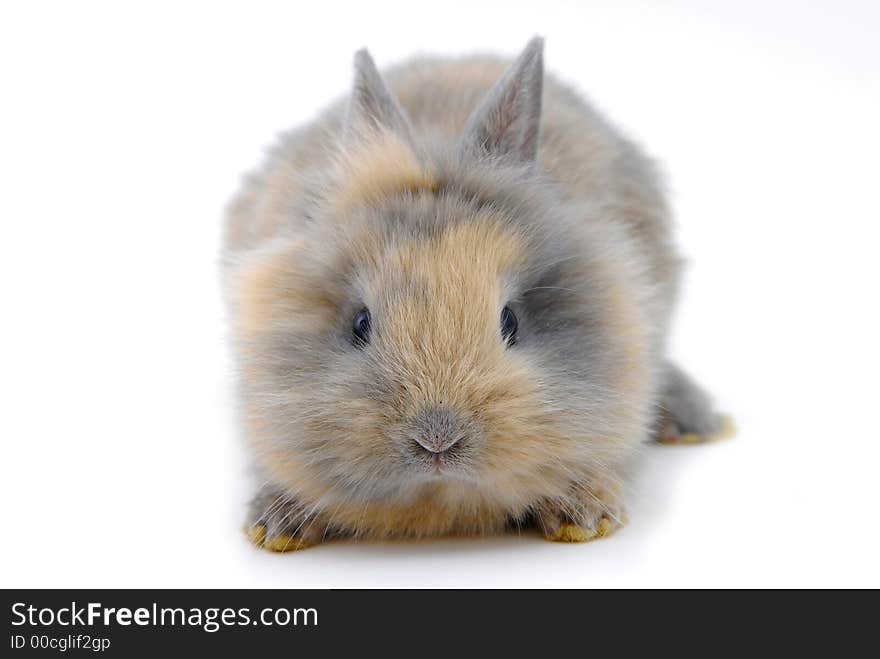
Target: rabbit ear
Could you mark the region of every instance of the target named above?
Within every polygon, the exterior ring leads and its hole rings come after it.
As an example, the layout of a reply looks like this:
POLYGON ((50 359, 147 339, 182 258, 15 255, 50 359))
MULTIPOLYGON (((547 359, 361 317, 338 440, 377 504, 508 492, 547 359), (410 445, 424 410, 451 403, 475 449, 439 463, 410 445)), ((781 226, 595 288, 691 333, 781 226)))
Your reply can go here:
POLYGON ((366 130, 372 132, 390 129, 409 137, 409 123, 400 107, 388 89, 368 51, 363 49, 355 53, 355 78, 349 106, 346 129, 350 133, 359 134, 366 130))
POLYGON ((488 155, 509 156, 521 161, 530 162, 536 159, 541 109, 543 78, 543 38, 534 37, 519 56, 510 66, 471 115, 465 127, 462 148, 467 154, 479 156, 488 155))

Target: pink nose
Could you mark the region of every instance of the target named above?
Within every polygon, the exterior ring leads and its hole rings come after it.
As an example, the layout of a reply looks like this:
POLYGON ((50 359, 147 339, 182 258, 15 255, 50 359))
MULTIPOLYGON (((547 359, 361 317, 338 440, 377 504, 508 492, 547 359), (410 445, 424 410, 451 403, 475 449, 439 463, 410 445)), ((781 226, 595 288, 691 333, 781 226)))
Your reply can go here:
POLYGON ((435 434, 421 435, 415 437, 417 443, 425 449, 433 453, 442 453, 450 448, 463 438, 462 436, 448 435, 435 434))

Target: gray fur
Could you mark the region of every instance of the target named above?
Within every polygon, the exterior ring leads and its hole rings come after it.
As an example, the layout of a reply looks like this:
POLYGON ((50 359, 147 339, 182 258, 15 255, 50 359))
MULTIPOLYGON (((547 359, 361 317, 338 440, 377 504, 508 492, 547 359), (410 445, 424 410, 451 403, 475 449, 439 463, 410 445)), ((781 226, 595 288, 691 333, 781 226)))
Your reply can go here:
POLYGON ((722 431, 722 417, 715 412, 710 396, 680 368, 674 364, 668 362, 665 368, 660 403, 662 411, 671 419, 675 426, 674 431, 680 434, 692 434, 704 437, 710 437, 722 431))
POLYGON ((543 81, 543 38, 535 37, 490 91, 484 100, 473 113, 465 127, 462 147, 467 154, 509 156, 527 162, 534 161, 537 153, 540 122, 543 81))
POLYGON ((372 57, 365 48, 355 53, 355 77, 349 104, 348 129, 351 133, 359 134, 365 130, 375 130, 381 128, 388 128, 407 136, 410 134, 408 122, 398 104, 388 89, 377 69, 372 57))

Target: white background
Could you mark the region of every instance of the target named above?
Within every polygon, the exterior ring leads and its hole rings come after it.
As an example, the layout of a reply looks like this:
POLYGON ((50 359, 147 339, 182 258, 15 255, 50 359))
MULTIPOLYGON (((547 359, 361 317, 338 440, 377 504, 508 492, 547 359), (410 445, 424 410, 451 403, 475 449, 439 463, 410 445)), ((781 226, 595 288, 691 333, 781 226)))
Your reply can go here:
POLYGON ((260 3, 6 4, 0 15, 0 395, 2 542, 0 586, 93 586, 880 586, 878 379, 878 223, 880 219, 880 20, 876 3, 656 2, 469 2, 260 3), (610 539, 586 545, 550 545, 535 537, 383 544, 337 542, 296 554, 273 555, 250 548, 239 531, 248 492, 244 457, 237 436, 217 264, 220 220, 225 203, 277 132, 311 117, 350 84, 352 51, 367 44, 381 66, 416 52, 455 53, 478 50, 515 54, 534 32, 547 37, 546 65, 583 92, 665 164, 689 267, 673 351, 735 417, 741 433, 731 442, 692 448, 647 448, 628 527, 610 539))

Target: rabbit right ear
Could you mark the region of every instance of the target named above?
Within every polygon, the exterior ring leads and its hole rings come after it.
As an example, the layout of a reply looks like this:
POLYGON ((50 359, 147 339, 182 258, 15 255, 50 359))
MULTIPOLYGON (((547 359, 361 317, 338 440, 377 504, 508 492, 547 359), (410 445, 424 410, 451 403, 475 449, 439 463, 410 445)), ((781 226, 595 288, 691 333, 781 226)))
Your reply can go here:
POLYGON ((355 54, 355 77, 349 105, 346 127, 346 134, 362 135, 364 132, 373 133, 387 129, 394 131, 409 139, 409 123, 404 113, 387 87, 368 51, 363 49, 355 54))
POLYGON ((519 56, 509 67, 468 119, 464 131, 462 150, 466 153, 479 156, 484 155, 506 157, 525 162, 533 162, 536 158, 540 126, 543 76, 543 38, 534 37, 519 56))

